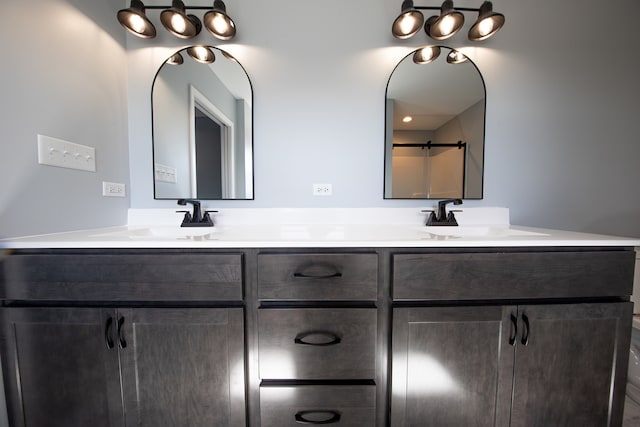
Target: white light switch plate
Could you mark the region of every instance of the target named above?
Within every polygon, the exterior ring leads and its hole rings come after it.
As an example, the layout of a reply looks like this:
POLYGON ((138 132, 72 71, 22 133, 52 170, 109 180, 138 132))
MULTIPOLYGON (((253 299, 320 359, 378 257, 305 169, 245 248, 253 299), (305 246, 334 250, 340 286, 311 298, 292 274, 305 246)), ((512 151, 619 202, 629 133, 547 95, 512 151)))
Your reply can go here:
POLYGON ((155 166, 155 179, 156 181, 173 183, 177 183, 177 169, 173 167, 156 163, 155 166))
POLYGON ((95 152, 95 148, 66 141, 42 135, 38 135, 38 163, 51 166, 95 172, 96 171, 95 152))

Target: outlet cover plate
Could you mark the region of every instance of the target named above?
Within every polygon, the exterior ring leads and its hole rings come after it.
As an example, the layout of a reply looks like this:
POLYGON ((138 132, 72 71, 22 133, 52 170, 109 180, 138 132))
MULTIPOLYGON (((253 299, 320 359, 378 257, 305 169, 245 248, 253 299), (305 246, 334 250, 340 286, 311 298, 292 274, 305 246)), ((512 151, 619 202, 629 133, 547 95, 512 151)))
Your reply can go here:
POLYGON ((332 184, 313 184, 313 195, 316 196, 331 196, 332 194, 332 184))
POLYGON ((102 195, 106 197, 125 197, 126 193, 125 184, 120 183, 106 182, 103 181, 102 190, 102 195))

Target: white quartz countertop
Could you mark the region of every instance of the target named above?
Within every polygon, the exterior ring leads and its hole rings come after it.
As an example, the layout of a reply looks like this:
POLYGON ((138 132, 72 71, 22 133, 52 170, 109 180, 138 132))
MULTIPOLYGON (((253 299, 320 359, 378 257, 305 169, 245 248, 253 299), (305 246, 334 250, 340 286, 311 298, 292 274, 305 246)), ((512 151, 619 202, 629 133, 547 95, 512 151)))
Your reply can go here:
POLYGON ((280 248, 343 247, 422 247, 426 248, 465 247, 621 246, 627 247, 640 246, 640 239, 563 231, 510 225, 506 208, 470 208, 457 213, 459 227, 428 227, 424 225, 425 215, 418 209, 364 209, 225 209, 215 216, 215 227, 180 227, 181 216, 170 210, 130 210, 129 225, 22 237, 0 240, 0 248, 14 249, 53 248, 280 248))

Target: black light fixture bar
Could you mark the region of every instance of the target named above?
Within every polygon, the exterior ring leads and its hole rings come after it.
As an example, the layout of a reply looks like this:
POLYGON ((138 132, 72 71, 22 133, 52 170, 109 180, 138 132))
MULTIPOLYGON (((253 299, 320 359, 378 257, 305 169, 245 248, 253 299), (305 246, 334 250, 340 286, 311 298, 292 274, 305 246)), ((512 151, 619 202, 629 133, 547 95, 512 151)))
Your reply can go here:
POLYGON ((430 149, 436 147, 456 147, 460 149, 466 148, 467 142, 458 141, 457 143, 432 143, 430 140, 426 143, 405 143, 407 144, 400 143, 396 143, 392 144, 392 148, 399 147, 409 147, 420 148, 424 149, 425 148, 430 149))
MULTIPOLYGON (((185 4, 184 8, 187 10, 191 9, 192 10, 210 10, 213 8, 210 6, 186 6, 185 4)), ((148 10, 162 10, 167 9, 172 7, 171 5, 165 6, 160 6, 156 5, 154 6, 149 6, 145 5, 145 9, 148 10)))
POLYGON ((153 38, 156 34, 154 26, 146 16, 145 11, 150 10, 162 10, 161 19, 163 26, 170 32, 180 38, 188 39, 197 36, 202 28, 201 19, 194 15, 187 15, 186 10, 206 10, 204 17, 205 28, 214 36, 222 40, 229 40, 236 36, 235 22, 226 14, 226 7, 223 0, 215 0, 212 6, 187 6, 180 0, 173 0, 171 5, 153 5, 147 6, 140 0, 132 0, 130 8, 118 11, 118 21, 129 31, 139 37, 146 38, 153 38), (178 27, 172 22, 174 17, 182 17, 178 27))
POLYGON ((444 40, 456 34, 462 27, 465 21, 463 12, 477 13, 477 17, 468 34, 469 41, 480 41, 485 40, 495 34, 505 23, 504 15, 494 12, 492 2, 488 0, 483 1, 479 8, 463 7, 454 6, 453 0, 444 0, 441 6, 415 6, 412 0, 404 0, 401 9, 401 13, 395 20, 392 27, 392 34, 399 39, 407 39, 412 37, 418 32, 420 27, 424 24, 424 30, 430 38, 437 40, 444 40), (425 20, 421 10, 439 11, 440 13, 425 20))

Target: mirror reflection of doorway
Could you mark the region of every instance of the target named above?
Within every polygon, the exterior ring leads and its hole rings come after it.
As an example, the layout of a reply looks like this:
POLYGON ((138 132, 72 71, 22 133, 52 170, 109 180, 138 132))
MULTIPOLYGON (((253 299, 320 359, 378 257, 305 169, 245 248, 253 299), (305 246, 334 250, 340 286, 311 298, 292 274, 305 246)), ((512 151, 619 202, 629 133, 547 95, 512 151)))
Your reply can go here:
POLYGON ((193 87, 191 87, 190 141, 190 173, 192 198, 203 199, 224 199, 235 198, 235 142, 234 123, 209 100, 193 87))
POLYGON ((196 199, 222 199, 222 140, 223 126, 207 115, 196 106, 195 109, 195 147, 197 192, 196 199))

